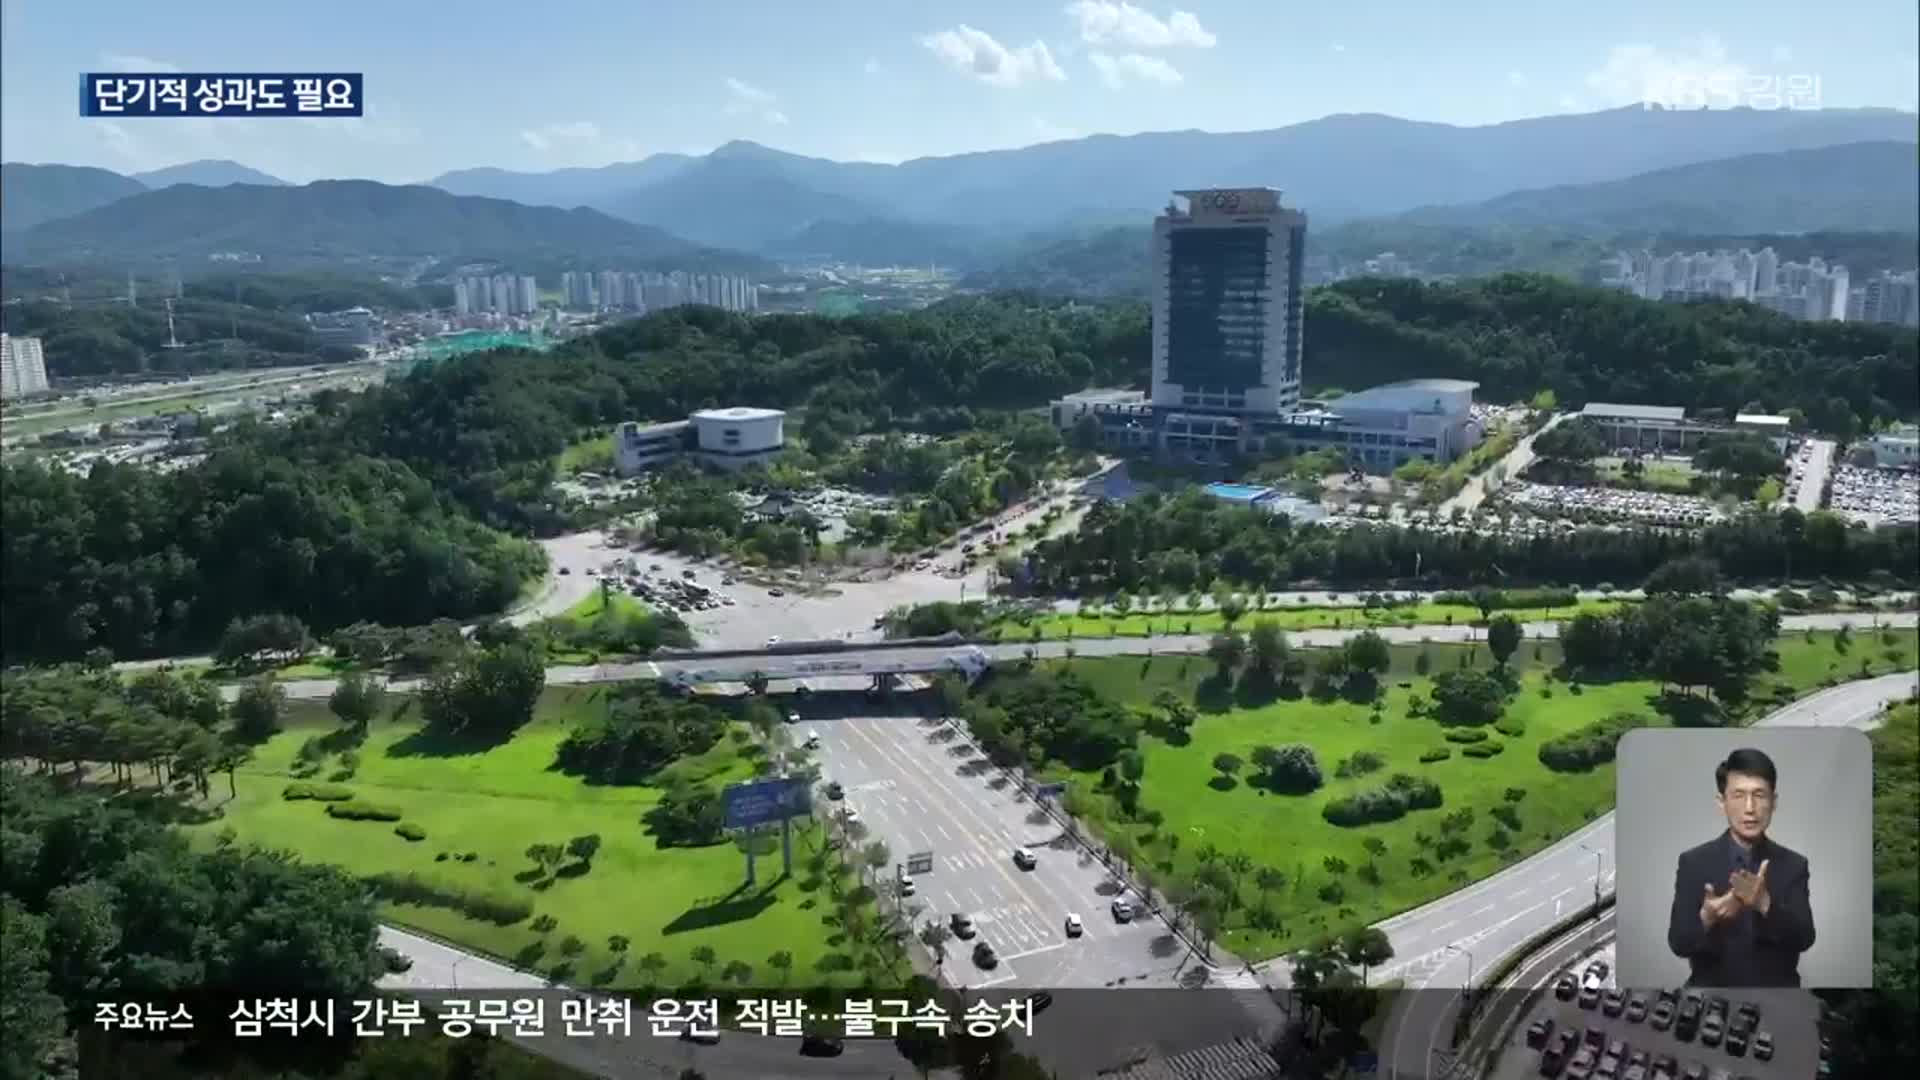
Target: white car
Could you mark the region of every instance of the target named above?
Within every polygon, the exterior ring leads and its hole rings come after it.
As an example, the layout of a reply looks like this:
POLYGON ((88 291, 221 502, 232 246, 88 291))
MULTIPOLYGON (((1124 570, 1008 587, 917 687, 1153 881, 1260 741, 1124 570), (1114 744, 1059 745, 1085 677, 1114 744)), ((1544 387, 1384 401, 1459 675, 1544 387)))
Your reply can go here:
POLYGON ((1065 918, 1065 932, 1070 937, 1078 937, 1084 932, 1084 925, 1080 916, 1075 913, 1068 913, 1065 918))
POLYGON ((769 636, 766 641, 766 647, 771 648, 777 646, 781 640, 777 634, 773 636, 769 636))
POLYGON ((859 813, 855 808, 849 806, 844 808, 841 815, 844 821, 850 824, 857 823, 861 820, 859 813))
POLYGON ((1020 847, 1013 850, 1012 857, 1016 865, 1022 869, 1031 870, 1037 865, 1037 860, 1034 854, 1029 848, 1020 847))
POLYGON ((817 749, 820 745, 821 740, 817 732, 809 731, 806 736, 804 743, 805 748, 810 749, 817 749))

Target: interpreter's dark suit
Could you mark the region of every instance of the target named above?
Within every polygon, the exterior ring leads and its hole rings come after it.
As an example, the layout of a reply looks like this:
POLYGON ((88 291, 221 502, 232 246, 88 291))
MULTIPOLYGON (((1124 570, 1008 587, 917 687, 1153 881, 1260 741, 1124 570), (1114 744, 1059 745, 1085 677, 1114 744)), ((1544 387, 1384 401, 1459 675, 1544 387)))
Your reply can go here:
POLYGON ((1669 928, 1670 950, 1691 964, 1690 986, 1736 988, 1799 987, 1798 957, 1816 941, 1810 902, 1808 859, 1764 837, 1748 852, 1728 833, 1684 852, 1678 859, 1669 928), (1771 906, 1767 916, 1748 908, 1710 932, 1703 928, 1699 916, 1705 885, 1712 884, 1717 896, 1729 891, 1731 874, 1740 868, 1756 874, 1762 861, 1768 862, 1766 884, 1771 906))

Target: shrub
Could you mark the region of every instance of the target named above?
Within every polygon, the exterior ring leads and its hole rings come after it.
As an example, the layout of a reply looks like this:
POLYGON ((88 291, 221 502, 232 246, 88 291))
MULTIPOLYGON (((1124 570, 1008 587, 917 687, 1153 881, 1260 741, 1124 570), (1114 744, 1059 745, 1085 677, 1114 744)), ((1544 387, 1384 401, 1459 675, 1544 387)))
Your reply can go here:
POLYGON ((1487 734, 1484 730, 1477 728, 1466 728, 1464 729, 1449 729, 1444 734, 1444 738, 1451 742, 1465 744, 1479 743, 1487 739, 1487 734))
POLYGON ((1342 761, 1336 769, 1336 776, 1343 779, 1359 777, 1376 771, 1384 766, 1386 762, 1384 756, 1376 752, 1368 751, 1359 751, 1342 761))
POLYGON ((1438 808, 1443 802, 1443 794, 1439 785, 1431 780, 1406 774, 1394 774, 1384 785, 1346 797, 1329 801, 1323 809, 1323 817, 1333 825, 1354 826, 1396 820, 1412 810, 1438 808))
POLYGON ((1494 725, 1497 732, 1511 738, 1517 738, 1523 736, 1525 732, 1525 722, 1523 718, 1516 716, 1504 716, 1494 725))
POLYGON ((1253 763, 1261 770, 1264 783, 1274 790, 1289 793, 1304 793, 1317 789, 1323 783, 1323 775, 1315 753, 1309 745, 1294 743, 1276 747, 1268 745, 1256 746, 1251 753, 1253 763))
POLYGON ((1490 758, 1500 753, 1504 749, 1504 744, 1498 741, 1490 741, 1464 746, 1462 750, 1463 755, 1475 758, 1490 758))
POLYGON ((394 833, 411 842, 418 842, 424 840, 427 835, 426 831, 415 823, 403 822, 395 827, 394 833))
POLYGON ((298 800, 313 800, 329 802, 341 802, 353 799, 354 795, 352 789, 338 784, 297 781, 287 785, 283 790, 283 799, 291 801, 298 800))
POLYGON ((1436 747, 1424 751, 1420 756, 1419 760, 1423 763, 1432 763, 1445 760, 1451 757, 1452 752, 1450 748, 1444 747, 1436 747))
POLYGON ((404 874, 380 873, 363 879, 379 896, 391 902, 438 906, 458 911, 469 916, 507 926, 522 921, 532 914, 532 902, 514 894, 477 889, 408 872, 404 874))
POLYGON ((402 813, 398 808, 383 804, 378 804, 356 799, 342 802, 332 802, 327 805, 327 812, 331 817, 353 820, 365 820, 395 822, 401 821, 402 813))
POLYGON ((1538 751, 1538 758, 1545 767, 1559 771, 1586 771, 1614 759, 1619 739, 1629 730, 1647 725, 1649 721, 1641 715, 1621 712, 1592 722, 1575 731, 1543 742, 1538 751))

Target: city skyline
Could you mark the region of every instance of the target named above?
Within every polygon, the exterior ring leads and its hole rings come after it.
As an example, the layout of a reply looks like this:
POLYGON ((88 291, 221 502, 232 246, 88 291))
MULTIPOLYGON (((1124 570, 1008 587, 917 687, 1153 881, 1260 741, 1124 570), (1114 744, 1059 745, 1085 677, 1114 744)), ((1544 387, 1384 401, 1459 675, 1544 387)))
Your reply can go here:
POLYGON ((1915 109, 1920 73, 1912 43, 1920 29, 1913 7, 1877 0, 1858 18, 1809 23, 1789 4, 1716 2, 1679 11, 1644 0, 1593 10, 1495 2, 1463 12, 1397 2, 1382 9, 1295 10, 1248 0, 1167 4, 1090 0, 1032 5, 1006 0, 916 8, 838 0, 826 11, 747 2, 720 9, 644 5, 590 7, 565 20, 490 19, 491 5, 459 12, 343 0, 324 21, 218 0, 184 11, 155 11, 126 0, 105 0, 83 12, 23 1, 5 6, 1 151, 7 160, 92 165, 132 173, 205 158, 233 159, 296 183, 334 176, 417 183, 456 169, 487 166, 526 171, 598 166, 665 153, 703 153, 736 138, 832 160, 889 162, 1021 146, 1094 134, 1173 130, 1258 131, 1356 111, 1467 126, 1633 105, 1653 87, 1718 77, 1744 89, 1818 78, 1818 105, 1915 109), (368 116, 357 120, 81 120, 74 81, 84 71, 364 71, 368 116), (475 114, 477 72, 518 74, 521 87, 475 114), (1397 28, 1389 41, 1370 29, 1385 22, 1397 28), (434 48, 457 31, 460 48, 434 48))

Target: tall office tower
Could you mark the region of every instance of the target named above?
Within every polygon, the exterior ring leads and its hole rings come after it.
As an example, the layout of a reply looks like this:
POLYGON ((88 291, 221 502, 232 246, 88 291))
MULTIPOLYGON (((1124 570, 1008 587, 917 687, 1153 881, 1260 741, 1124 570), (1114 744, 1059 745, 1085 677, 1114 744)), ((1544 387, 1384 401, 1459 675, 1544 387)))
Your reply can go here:
POLYGON ((1280 191, 1268 188, 1179 191, 1154 225, 1152 404, 1159 406, 1279 415, 1297 408, 1300 396, 1303 310, 1302 278, 1307 221, 1302 211, 1280 207, 1280 191))
POLYGON ((623 304, 621 274, 610 270, 603 270, 599 276, 599 307, 604 310, 612 310, 620 308, 623 304))
POLYGON ((536 279, 530 275, 521 275, 518 280, 519 306, 522 314, 531 314, 538 310, 538 292, 536 279))
POLYGON ((494 276, 494 286, 496 306, 495 310, 502 314, 515 314, 519 311, 517 281, 513 276, 503 273, 494 276))
POLYGON ((47 392, 49 386, 41 339, 36 337, 18 337, 0 333, 0 398, 11 399, 47 392))
POLYGON ((457 316, 465 316, 471 314, 472 310, 470 291, 467 281, 462 278, 454 282, 454 305, 457 316))

